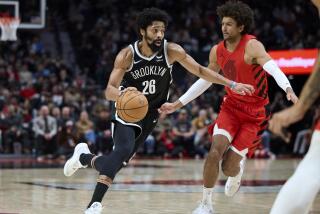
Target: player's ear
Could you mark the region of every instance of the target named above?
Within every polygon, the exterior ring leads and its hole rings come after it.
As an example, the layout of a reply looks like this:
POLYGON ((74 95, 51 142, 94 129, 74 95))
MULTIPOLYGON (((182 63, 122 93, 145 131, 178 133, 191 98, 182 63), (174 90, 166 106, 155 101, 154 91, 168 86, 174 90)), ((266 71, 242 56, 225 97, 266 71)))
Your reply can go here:
POLYGON ((243 32, 244 28, 244 25, 240 25, 242 26, 239 26, 239 31, 240 33, 243 32))
POLYGON ((140 30, 140 34, 143 38, 145 35, 145 30, 141 28, 140 30))

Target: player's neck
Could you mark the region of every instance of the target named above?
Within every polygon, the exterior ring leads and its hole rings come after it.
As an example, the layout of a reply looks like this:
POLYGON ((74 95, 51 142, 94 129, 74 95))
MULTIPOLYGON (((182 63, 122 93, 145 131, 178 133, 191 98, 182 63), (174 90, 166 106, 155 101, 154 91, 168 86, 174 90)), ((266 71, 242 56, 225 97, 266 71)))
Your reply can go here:
POLYGON ((138 47, 139 51, 143 56, 148 57, 152 56, 154 53, 145 41, 142 41, 138 43, 138 47))
POLYGON ((233 52, 236 48, 240 41, 242 37, 241 34, 240 36, 230 39, 225 40, 225 46, 228 51, 233 52))

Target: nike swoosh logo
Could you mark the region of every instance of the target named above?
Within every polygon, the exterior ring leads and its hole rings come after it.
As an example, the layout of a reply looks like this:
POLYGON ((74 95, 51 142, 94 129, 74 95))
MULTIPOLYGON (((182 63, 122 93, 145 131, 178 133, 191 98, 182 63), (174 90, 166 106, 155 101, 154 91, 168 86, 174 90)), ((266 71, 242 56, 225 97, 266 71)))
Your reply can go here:
POLYGON ((160 59, 164 56, 160 55, 162 56, 156 56, 157 59, 160 59))
POLYGON ((137 61, 133 61, 133 64, 136 64, 142 61, 143 60, 139 60, 137 61))

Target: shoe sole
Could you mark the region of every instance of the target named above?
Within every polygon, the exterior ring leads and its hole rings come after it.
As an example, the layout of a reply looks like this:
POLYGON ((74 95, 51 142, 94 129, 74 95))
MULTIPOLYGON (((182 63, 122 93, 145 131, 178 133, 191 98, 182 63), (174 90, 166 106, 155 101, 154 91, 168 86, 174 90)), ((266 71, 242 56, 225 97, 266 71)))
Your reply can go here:
POLYGON ((78 151, 83 147, 87 147, 88 151, 89 150, 86 143, 80 143, 75 147, 74 152, 71 158, 65 163, 64 168, 64 175, 68 177, 72 176, 78 169, 79 168, 73 169, 74 170, 70 173, 68 173, 69 170, 67 169, 71 168, 69 166, 74 164, 75 162, 79 160, 80 153, 78 156, 78 151))

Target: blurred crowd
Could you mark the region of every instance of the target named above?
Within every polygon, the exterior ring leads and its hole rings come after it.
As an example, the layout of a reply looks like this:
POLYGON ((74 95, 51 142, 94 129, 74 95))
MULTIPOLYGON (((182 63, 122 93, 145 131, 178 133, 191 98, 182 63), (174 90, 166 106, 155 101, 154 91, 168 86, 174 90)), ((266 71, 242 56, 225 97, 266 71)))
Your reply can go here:
MULTIPOLYGON (((181 44, 198 62, 206 66, 210 48, 221 39, 219 20, 216 15, 215 8, 224 1, 193 1, 189 0, 167 1, 162 0, 150 1, 125 0, 121 1, 58 0, 53 3, 48 2, 48 16, 60 16, 64 21, 61 29, 69 33, 76 58, 77 68, 69 65, 60 57, 54 57, 46 50, 37 32, 19 32, 18 42, 0 42, 0 154, 29 154, 39 158, 58 158, 65 159, 70 154, 77 143, 83 141, 88 143, 95 154, 104 154, 112 150, 110 103, 104 97, 103 91, 107 83, 115 56, 119 50, 137 39, 135 25, 135 15, 144 7, 155 6, 166 10, 171 18, 166 34, 167 39, 181 44)), ((207 132, 207 125, 215 120, 224 92, 222 86, 212 86, 207 92, 178 112, 169 116, 161 115, 158 125, 139 151, 140 155, 181 158, 185 157, 200 158, 206 156, 212 142, 207 132)), ((309 48, 320 47, 320 30, 315 8, 307 1, 298 0, 290 1, 245 1, 255 10, 256 26, 253 32, 265 45, 267 50, 309 48)), ((283 154, 292 154, 303 155, 308 147, 308 138, 315 116, 320 114, 315 108, 310 110, 310 116, 296 126, 289 128, 294 133, 291 137, 292 144, 287 144, 266 130, 263 134, 263 143, 254 157, 263 158, 273 157, 283 154)), ((176 100, 197 79, 185 73, 182 67, 175 65, 173 74, 174 84, 171 89, 171 100, 176 100)), ((278 111, 289 105, 285 100, 284 92, 270 78, 271 111, 278 111)), ((292 79, 293 85, 298 91, 301 87, 301 82, 292 79)), ((48 24, 47 31, 57 30, 48 24)))

